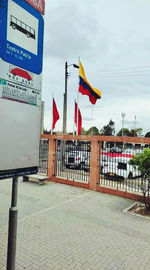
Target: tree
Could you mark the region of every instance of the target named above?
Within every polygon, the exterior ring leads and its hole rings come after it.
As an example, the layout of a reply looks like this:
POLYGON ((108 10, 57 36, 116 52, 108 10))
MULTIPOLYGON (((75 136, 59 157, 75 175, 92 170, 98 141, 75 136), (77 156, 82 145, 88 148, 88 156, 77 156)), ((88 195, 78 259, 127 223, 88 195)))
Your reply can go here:
POLYGON ((111 119, 108 124, 109 125, 104 126, 100 131, 100 134, 106 136, 113 136, 115 132, 115 130, 114 123, 111 119))
POLYGON ((87 131, 82 127, 81 134, 82 135, 86 135, 87 131))
POLYGON ((139 129, 136 129, 137 136, 140 137, 142 136, 142 133, 143 129, 141 128, 137 128, 139 129))
POLYGON ((131 129, 129 132, 129 136, 132 137, 137 137, 137 130, 131 129))
POLYGON ((129 135, 130 133, 130 132, 128 128, 124 128, 120 130, 117 134, 117 136, 123 136, 121 135, 126 136, 131 136, 129 135))
POLYGON ((88 135, 92 135, 90 134, 95 135, 99 135, 99 131, 97 127, 94 126, 90 128, 86 133, 88 135))
POLYGON ((44 128, 43 134, 50 134, 50 130, 49 132, 48 130, 44 128))
POLYGON ((142 134, 143 129, 141 128, 137 128, 139 129, 131 129, 130 134, 129 136, 132 137, 140 137, 142 134))
POLYGON ((138 170, 142 172, 143 176, 150 177, 150 150, 149 148, 145 148, 143 152, 141 154, 137 154, 133 156, 133 158, 129 161, 129 165, 130 164, 138 168, 138 170))
POLYGON ((145 135, 145 137, 150 137, 150 132, 147 132, 145 135))
POLYGON ((134 137, 141 136, 142 132, 142 128, 139 128, 135 130, 133 129, 129 130, 128 128, 124 128, 122 129, 118 132, 117 136, 123 136, 121 135, 129 137, 134 137))
POLYGON ((140 154, 134 155, 132 159, 130 159, 129 164, 134 166, 136 168, 141 172, 145 181, 142 181, 140 187, 143 192, 145 204, 145 207, 150 211, 150 178, 150 150, 149 148, 145 148, 143 152, 140 154))

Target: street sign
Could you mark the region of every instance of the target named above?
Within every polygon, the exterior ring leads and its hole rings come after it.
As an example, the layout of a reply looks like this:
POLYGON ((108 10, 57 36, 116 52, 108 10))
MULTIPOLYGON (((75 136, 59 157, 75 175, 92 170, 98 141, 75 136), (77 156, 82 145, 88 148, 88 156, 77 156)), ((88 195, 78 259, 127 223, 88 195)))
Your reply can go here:
POLYGON ((16 176, 28 174, 37 173, 38 169, 39 159, 39 146, 40 114, 40 107, 34 106, 24 103, 12 101, 8 99, 0 99, 0 124, 1 128, 0 137, 0 179, 9 178, 16 176))
POLYGON ((33 7, 23 0, 1 0, 0 11, 0 57, 5 61, 12 64, 32 72, 39 75, 42 71, 43 49, 43 43, 44 21, 42 15, 33 7))
POLYGON ((1 129, 0 136, 0 179, 9 178, 15 176, 23 175, 28 174, 34 174, 38 172, 39 154, 40 120, 41 114, 40 110, 41 102, 41 75, 37 75, 22 69, 18 67, 8 63, 0 59, 0 125, 1 129))
POLYGON ((43 0, 24 0, 27 2, 31 5, 41 13, 44 14, 45 12, 45 1, 43 0))
POLYGON ((16 101, 36 106, 40 106, 41 104, 41 90, 42 86, 41 82, 42 80, 42 76, 40 75, 34 74, 30 72, 8 63, 0 59, 0 98, 2 98, 16 101))
POLYGON ((40 127, 41 117, 41 101, 42 79, 43 44, 43 38, 44 20, 42 15, 32 6, 26 0, 0 0, 0 125, 1 129, 0 136, 0 179, 10 178, 27 174, 34 174, 38 172, 39 160, 40 127))
POLYGON ((45 2, 41 0, 28 1, 20 0, 0 0, 0 126, 1 130, 0 135, 0 179, 13 178, 11 206, 9 212, 8 248, 7 253, 7 269, 15 269, 16 240, 17 230, 17 194, 18 176, 22 176, 28 174, 35 174, 38 172, 39 160, 40 127, 41 117, 41 80, 43 53, 43 41, 44 21, 42 16, 39 11, 45 12, 41 4, 45 2), (28 2, 34 2, 33 6, 28 2), (37 8, 33 7, 36 3, 37 8))

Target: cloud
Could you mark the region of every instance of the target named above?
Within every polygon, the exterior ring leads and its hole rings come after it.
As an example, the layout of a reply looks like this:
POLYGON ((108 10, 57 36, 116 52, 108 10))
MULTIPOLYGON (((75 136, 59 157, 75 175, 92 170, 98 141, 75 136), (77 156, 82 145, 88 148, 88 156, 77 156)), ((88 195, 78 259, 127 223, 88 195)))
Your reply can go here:
MULTIPOLYGON (((80 55, 87 55, 89 51, 95 48, 95 44, 94 40, 96 39, 99 29, 96 18, 93 15, 93 6, 88 10, 88 3, 86 9, 84 4, 80 1, 63 1, 63 5, 62 2, 58 8, 57 4, 53 6, 53 10, 51 12, 51 23, 47 22, 45 26, 45 31, 50 33, 49 35, 45 34, 45 57, 50 56, 63 59, 69 56, 76 57, 80 55)), ((102 48, 101 44, 99 48, 102 48)), ((103 46, 104 51, 105 46, 103 46)))
POLYGON ((92 118, 86 117, 84 117, 83 119, 82 117, 83 121, 92 121, 92 118))
MULTIPOLYGON (((148 26, 150 22, 149 9, 150 11, 150 2, 137 0, 136 1, 104 0, 99 1, 95 0, 75 0, 57 0, 46 1, 45 27, 44 50, 43 87, 42 99, 45 100, 45 126, 50 127, 51 109, 51 97, 53 91, 60 114, 60 119, 57 123, 56 130, 62 130, 64 85, 65 61, 69 64, 76 63, 77 65, 80 56, 87 78, 92 86, 100 89, 102 93, 102 99, 98 100, 92 111, 92 107, 87 96, 79 95, 79 107, 81 111, 83 119, 83 127, 87 129, 91 126, 95 126, 99 129, 108 123, 111 118, 114 121, 116 130, 121 129, 122 123, 121 112, 126 112, 125 123, 130 129, 136 113, 137 119, 137 126, 143 128, 144 132, 150 131, 149 122, 150 108, 149 103, 150 67, 149 63, 150 55, 150 39, 148 26)), ((74 99, 77 99, 78 81, 78 71, 71 66, 67 69, 70 74, 68 81, 68 86, 67 127, 68 131, 72 131, 73 127, 74 109, 74 99)))

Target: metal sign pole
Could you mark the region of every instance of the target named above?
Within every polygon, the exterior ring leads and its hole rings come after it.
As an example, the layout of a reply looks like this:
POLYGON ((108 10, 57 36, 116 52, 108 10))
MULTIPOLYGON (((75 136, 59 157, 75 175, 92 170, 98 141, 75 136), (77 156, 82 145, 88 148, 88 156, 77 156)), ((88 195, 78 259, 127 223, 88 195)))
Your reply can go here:
POLYGON ((8 236, 8 240, 7 257, 7 270, 15 270, 15 266, 16 248, 17 228, 17 219, 18 213, 17 204, 17 200, 18 182, 18 177, 14 177, 13 179, 12 186, 12 193, 11 206, 9 210, 9 221, 8 236))

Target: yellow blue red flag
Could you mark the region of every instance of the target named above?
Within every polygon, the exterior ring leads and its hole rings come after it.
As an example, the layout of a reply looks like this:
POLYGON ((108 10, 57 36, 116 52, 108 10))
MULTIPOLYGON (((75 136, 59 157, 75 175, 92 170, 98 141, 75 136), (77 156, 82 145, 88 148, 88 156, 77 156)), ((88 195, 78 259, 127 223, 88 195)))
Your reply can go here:
POLYGON ((84 69, 80 61, 79 62, 79 91, 81 94, 89 96, 89 99, 92 104, 95 104, 97 100, 101 98, 101 91, 97 89, 92 87, 86 78, 85 74, 84 69))

